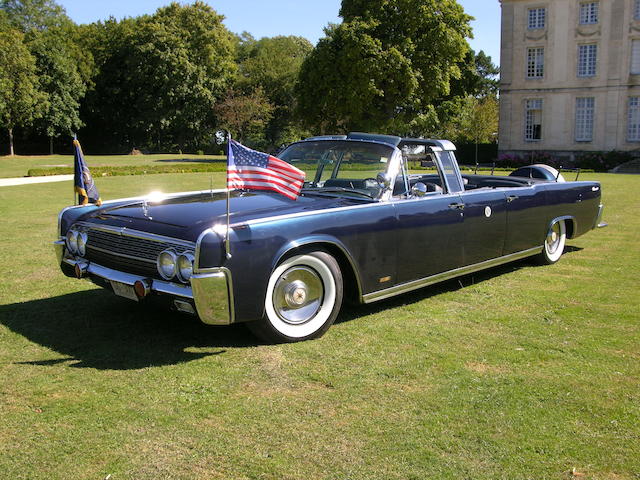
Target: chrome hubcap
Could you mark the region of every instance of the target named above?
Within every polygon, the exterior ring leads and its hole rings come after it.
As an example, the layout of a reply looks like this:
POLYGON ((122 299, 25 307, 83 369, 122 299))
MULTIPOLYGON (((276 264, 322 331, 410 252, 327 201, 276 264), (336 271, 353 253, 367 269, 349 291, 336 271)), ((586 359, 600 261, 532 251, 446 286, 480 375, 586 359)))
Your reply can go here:
POLYGON ((272 298, 275 311, 280 319, 287 323, 295 325, 302 324, 312 319, 317 313, 322 305, 324 290, 322 281, 318 274, 312 269, 304 266, 296 266, 289 269, 282 274, 275 285, 272 298))
POLYGON ((561 234, 560 229, 560 225, 561 224, 557 223, 553 225, 548 233, 546 243, 547 243, 548 251, 551 253, 555 253, 560 243, 561 234))

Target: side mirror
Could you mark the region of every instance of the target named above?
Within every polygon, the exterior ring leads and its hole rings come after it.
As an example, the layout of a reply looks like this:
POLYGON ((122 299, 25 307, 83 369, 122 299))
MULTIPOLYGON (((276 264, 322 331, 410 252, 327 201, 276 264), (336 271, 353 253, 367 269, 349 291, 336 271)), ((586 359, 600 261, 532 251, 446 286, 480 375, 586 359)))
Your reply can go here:
POLYGON ((382 172, 377 174, 376 180, 381 188, 385 190, 389 189, 391 185, 391 177, 388 173, 384 172, 382 172))
POLYGON ((412 196, 417 197, 421 197, 425 196, 427 192, 427 188, 425 184, 420 182, 418 182, 411 188, 411 192, 412 196))

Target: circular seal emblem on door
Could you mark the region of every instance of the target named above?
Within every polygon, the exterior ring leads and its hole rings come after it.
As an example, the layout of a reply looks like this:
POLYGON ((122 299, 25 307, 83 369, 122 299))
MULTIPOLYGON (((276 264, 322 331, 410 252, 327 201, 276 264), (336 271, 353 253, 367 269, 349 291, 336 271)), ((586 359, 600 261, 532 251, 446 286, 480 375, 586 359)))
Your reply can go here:
POLYGON ((485 209, 485 215, 487 218, 491 216, 492 212, 492 210, 490 206, 486 206, 485 209))

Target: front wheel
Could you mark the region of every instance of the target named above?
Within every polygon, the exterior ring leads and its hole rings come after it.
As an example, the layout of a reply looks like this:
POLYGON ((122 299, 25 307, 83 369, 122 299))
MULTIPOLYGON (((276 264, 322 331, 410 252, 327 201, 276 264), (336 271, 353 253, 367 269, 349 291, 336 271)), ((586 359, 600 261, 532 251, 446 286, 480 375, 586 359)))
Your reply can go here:
POLYGON ((265 301, 265 316, 262 320, 247 324, 253 333, 269 343, 301 341, 321 337, 334 322, 339 312, 343 298, 343 280, 339 266, 335 258, 323 251, 315 251, 286 259, 274 270, 269 279, 265 301))
POLYGON ((566 229, 565 222, 561 220, 554 223, 550 228, 545 239, 543 252, 537 257, 540 264, 555 264, 560 258, 564 251, 566 240, 566 229))

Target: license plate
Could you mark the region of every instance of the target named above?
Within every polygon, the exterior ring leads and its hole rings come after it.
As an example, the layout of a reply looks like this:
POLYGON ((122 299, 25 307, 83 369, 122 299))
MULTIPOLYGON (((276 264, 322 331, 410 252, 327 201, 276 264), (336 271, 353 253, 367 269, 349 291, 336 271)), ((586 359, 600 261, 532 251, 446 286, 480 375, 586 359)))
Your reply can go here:
POLYGON ((111 281, 111 285, 115 294, 122 297, 136 301, 138 301, 138 297, 135 293, 133 286, 118 282, 114 281, 111 281))

